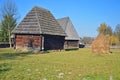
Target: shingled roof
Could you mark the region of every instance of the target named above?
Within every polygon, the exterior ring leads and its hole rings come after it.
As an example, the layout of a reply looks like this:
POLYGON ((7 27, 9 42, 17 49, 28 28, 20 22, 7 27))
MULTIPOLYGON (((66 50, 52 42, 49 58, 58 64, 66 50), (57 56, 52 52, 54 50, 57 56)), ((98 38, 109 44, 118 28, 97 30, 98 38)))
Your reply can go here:
POLYGON ((65 38, 67 40, 79 40, 79 37, 71 21, 69 17, 64 17, 66 18, 57 19, 57 20, 62 27, 65 32, 67 35, 65 38))
POLYGON ((42 34, 57 35, 64 36, 66 35, 65 32, 61 27, 57 21, 54 17, 49 10, 35 6, 33 9, 32 7, 32 9, 21 22, 13 31, 12 33, 15 34, 42 34))

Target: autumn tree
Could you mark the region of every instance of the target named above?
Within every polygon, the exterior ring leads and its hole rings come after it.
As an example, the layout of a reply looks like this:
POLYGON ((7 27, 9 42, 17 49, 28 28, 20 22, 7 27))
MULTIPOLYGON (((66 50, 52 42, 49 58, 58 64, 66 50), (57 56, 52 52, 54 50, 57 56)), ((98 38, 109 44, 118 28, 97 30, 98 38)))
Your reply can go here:
POLYGON ((110 44, 113 45, 117 45, 119 43, 119 39, 114 35, 110 36, 110 44))
POLYGON ((1 7, 0 10, 1 8, 0 12, 2 17, 1 26, 1 35, 2 33, 1 37, 4 38, 3 41, 4 42, 9 42, 11 48, 11 33, 15 26, 16 26, 18 17, 18 13, 17 8, 15 4, 15 3, 12 2, 12 0, 8 0, 5 2, 4 3, 1 7))
POLYGON ((106 35, 107 31, 106 33, 107 28, 107 24, 105 23, 104 23, 100 24, 100 26, 98 28, 99 35, 101 33, 105 35, 106 35))
POLYGON ((112 36, 113 32, 112 33, 112 28, 105 23, 104 23, 100 24, 100 26, 98 28, 99 35, 101 33, 105 35, 109 35, 112 36))
POLYGON ((117 45, 119 43, 119 39, 113 34, 114 35, 109 36, 111 35, 106 35, 107 39, 109 40, 109 44, 112 45, 117 45))
MULTIPOLYGON (((98 31, 100 35, 101 33, 105 35, 108 39, 110 43, 110 45, 115 45, 119 43, 119 39, 118 41, 119 38, 114 35, 112 28, 105 23, 104 23, 100 24, 100 26, 98 27, 98 31)), ((116 27, 115 34, 118 36, 120 36, 119 31, 120 33, 120 25, 116 27)))

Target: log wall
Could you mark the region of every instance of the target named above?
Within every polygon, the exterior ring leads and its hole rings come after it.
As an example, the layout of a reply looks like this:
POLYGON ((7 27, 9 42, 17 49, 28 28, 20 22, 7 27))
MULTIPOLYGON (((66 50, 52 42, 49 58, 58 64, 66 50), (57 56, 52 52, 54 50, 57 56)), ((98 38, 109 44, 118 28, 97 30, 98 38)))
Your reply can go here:
POLYGON ((64 44, 64 47, 65 49, 70 48, 79 48, 79 41, 77 40, 66 40, 64 44))
POLYGON ((16 35, 15 38, 15 48, 17 49, 30 48, 37 49, 41 49, 41 40, 42 36, 38 35, 16 35))
POLYGON ((64 45, 65 37, 61 36, 48 35, 44 35, 44 49, 47 50, 59 50, 64 49, 64 45))

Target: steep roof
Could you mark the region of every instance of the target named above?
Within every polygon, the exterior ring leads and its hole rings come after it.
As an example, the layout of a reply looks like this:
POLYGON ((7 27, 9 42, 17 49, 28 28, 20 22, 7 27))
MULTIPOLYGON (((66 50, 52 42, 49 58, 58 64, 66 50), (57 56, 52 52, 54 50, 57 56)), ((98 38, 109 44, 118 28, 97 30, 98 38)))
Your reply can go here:
POLYGON ((64 17, 66 18, 57 19, 57 20, 64 30, 67 35, 65 38, 67 40, 79 40, 79 37, 71 21, 69 17, 64 17))
POLYGON ((15 34, 42 34, 57 35, 64 36, 66 35, 65 32, 61 27, 52 14, 49 10, 35 6, 33 9, 32 7, 32 9, 20 23, 13 31, 12 33, 15 34))

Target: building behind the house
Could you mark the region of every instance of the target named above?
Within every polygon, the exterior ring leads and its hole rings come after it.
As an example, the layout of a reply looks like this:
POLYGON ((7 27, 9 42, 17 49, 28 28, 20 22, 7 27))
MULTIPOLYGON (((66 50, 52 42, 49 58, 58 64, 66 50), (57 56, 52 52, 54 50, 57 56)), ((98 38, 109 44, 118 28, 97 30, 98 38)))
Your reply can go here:
POLYGON ((79 40, 80 40, 79 36, 76 31, 69 17, 64 17, 66 18, 57 19, 58 23, 61 25, 67 36, 65 38, 64 48, 66 49, 67 48, 79 48, 79 40))

